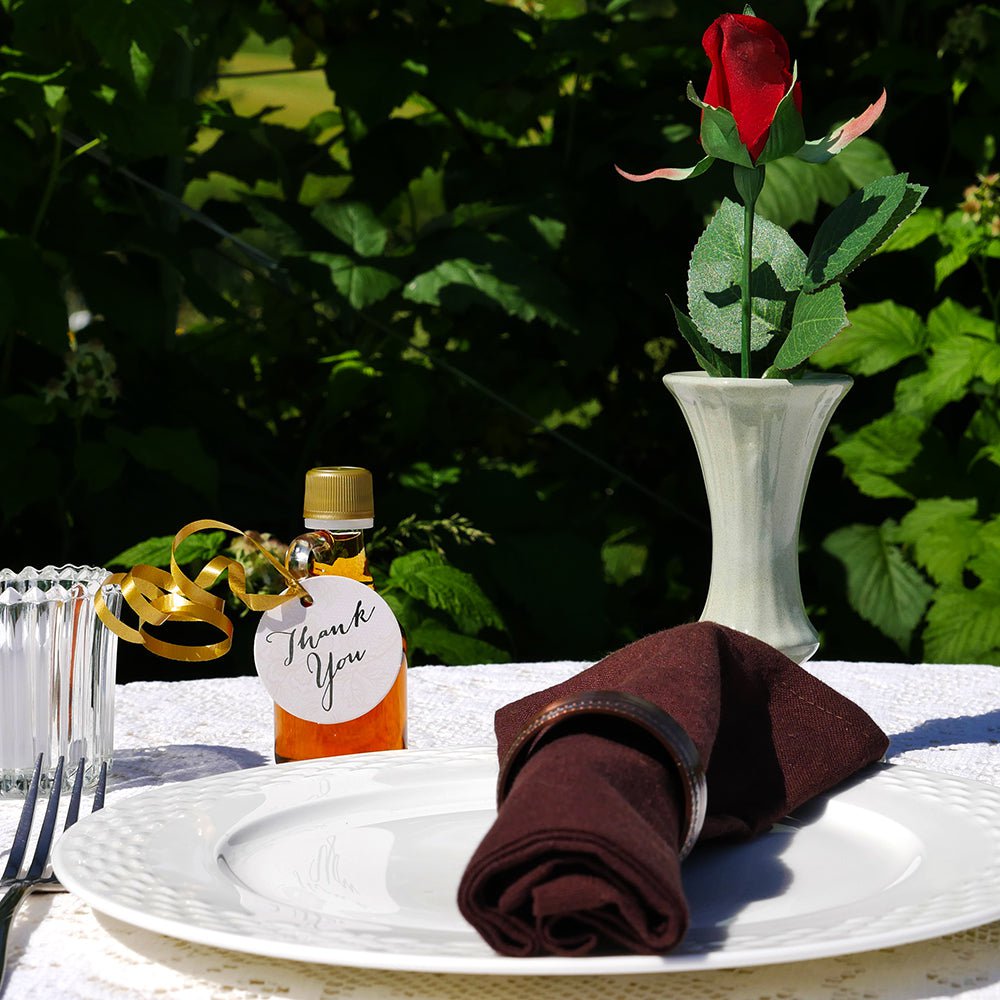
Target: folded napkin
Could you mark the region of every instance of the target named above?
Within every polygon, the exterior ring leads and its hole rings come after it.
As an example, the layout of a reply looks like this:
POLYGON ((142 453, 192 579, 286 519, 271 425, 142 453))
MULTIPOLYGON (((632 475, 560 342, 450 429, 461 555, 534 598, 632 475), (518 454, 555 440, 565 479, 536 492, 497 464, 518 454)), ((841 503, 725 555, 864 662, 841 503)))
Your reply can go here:
MULTIPOLYGON (((515 776, 495 822, 470 861, 459 886, 459 910, 495 950, 506 955, 582 955, 598 951, 664 953, 678 944, 688 927, 688 910, 681 883, 679 849, 686 832, 684 785, 676 765, 642 727, 608 715, 583 713, 540 733, 515 776)), ((708 804, 700 839, 753 835, 883 755, 889 740, 864 711, 764 642, 713 623, 701 622, 663 631, 631 644, 567 681, 507 705, 496 713, 495 725, 501 761, 524 728, 555 700, 593 690, 625 692, 646 700, 671 715, 693 742, 706 771, 708 804)))

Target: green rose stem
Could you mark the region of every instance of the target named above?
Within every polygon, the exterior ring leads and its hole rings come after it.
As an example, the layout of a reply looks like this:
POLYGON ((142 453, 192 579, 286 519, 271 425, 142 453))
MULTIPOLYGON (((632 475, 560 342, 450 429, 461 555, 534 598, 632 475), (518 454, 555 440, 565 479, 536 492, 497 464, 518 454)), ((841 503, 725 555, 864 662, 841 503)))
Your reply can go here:
POLYGON ((752 301, 751 286, 753 258, 753 239, 755 204, 764 184, 765 174, 765 166, 746 167, 738 164, 734 166, 734 183, 744 204, 744 249, 741 290, 741 378, 750 378, 750 371, 752 301))

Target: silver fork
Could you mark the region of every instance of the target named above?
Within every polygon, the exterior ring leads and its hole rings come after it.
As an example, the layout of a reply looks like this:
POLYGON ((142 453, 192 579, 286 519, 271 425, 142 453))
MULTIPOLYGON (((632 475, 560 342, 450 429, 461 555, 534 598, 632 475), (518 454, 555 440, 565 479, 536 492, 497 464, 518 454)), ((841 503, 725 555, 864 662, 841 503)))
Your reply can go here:
MULTIPOLYGON (((48 803, 32 860, 25 874, 20 876, 21 867, 26 853, 40 782, 42 754, 37 759, 6 866, 0 879, 0 889, 6 890, 0 902, 0 995, 3 991, 9 931, 20 905, 29 894, 36 891, 64 891, 54 873, 42 875, 49 861, 61 792, 64 763, 63 756, 58 760, 48 803)), ((76 773, 63 830, 69 829, 78 819, 86 761, 81 757, 76 773)), ((102 765, 95 793, 92 812, 103 808, 107 777, 107 762, 102 765)))

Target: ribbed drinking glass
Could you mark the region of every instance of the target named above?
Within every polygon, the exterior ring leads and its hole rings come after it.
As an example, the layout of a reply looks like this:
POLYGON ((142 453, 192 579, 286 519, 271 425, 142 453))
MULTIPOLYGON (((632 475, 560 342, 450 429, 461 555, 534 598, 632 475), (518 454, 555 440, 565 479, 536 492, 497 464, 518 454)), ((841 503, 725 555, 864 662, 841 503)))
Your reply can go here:
MULTIPOLYGON (((94 596, 109 574, 105 568, 70 566, 0 570, 0 795, 25 790, 38 754, 43 754, 43 775, 50 780, 59 756, 66 757, 65 775, 73 775, 81 756, 86 760, 86 782, 95 782, 103 761, 110 761, 113 745, 115 679, 117 656, 117 637, 100 622, 95 613, 94 596)), ((122 600, 119 588, 105 585, 104 596, 112 613, 117 613, 122 600)))

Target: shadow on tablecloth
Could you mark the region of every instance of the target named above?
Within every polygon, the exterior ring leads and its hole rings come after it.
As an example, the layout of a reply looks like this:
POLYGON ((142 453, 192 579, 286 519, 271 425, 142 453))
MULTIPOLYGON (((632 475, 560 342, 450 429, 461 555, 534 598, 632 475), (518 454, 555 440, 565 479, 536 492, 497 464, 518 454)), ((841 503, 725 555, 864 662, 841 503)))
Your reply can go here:
POLYGON ((964 744, 982 744, 997 745, 1000 741, 1000 708, 980 715, 930 719, 915 726, 911 729, 891 736, 889 749, 885 759, 891 759, 903 752, 964 744))
POLYGON ((187 781, 207 776, 250 768, 270 763, 269 759, 259 753, 242 748, 216 745, 190 744, 157 746, 139 749, 123 749, 114 751, 110 785, 111 790, 141 787, 179 781, 187 781))

